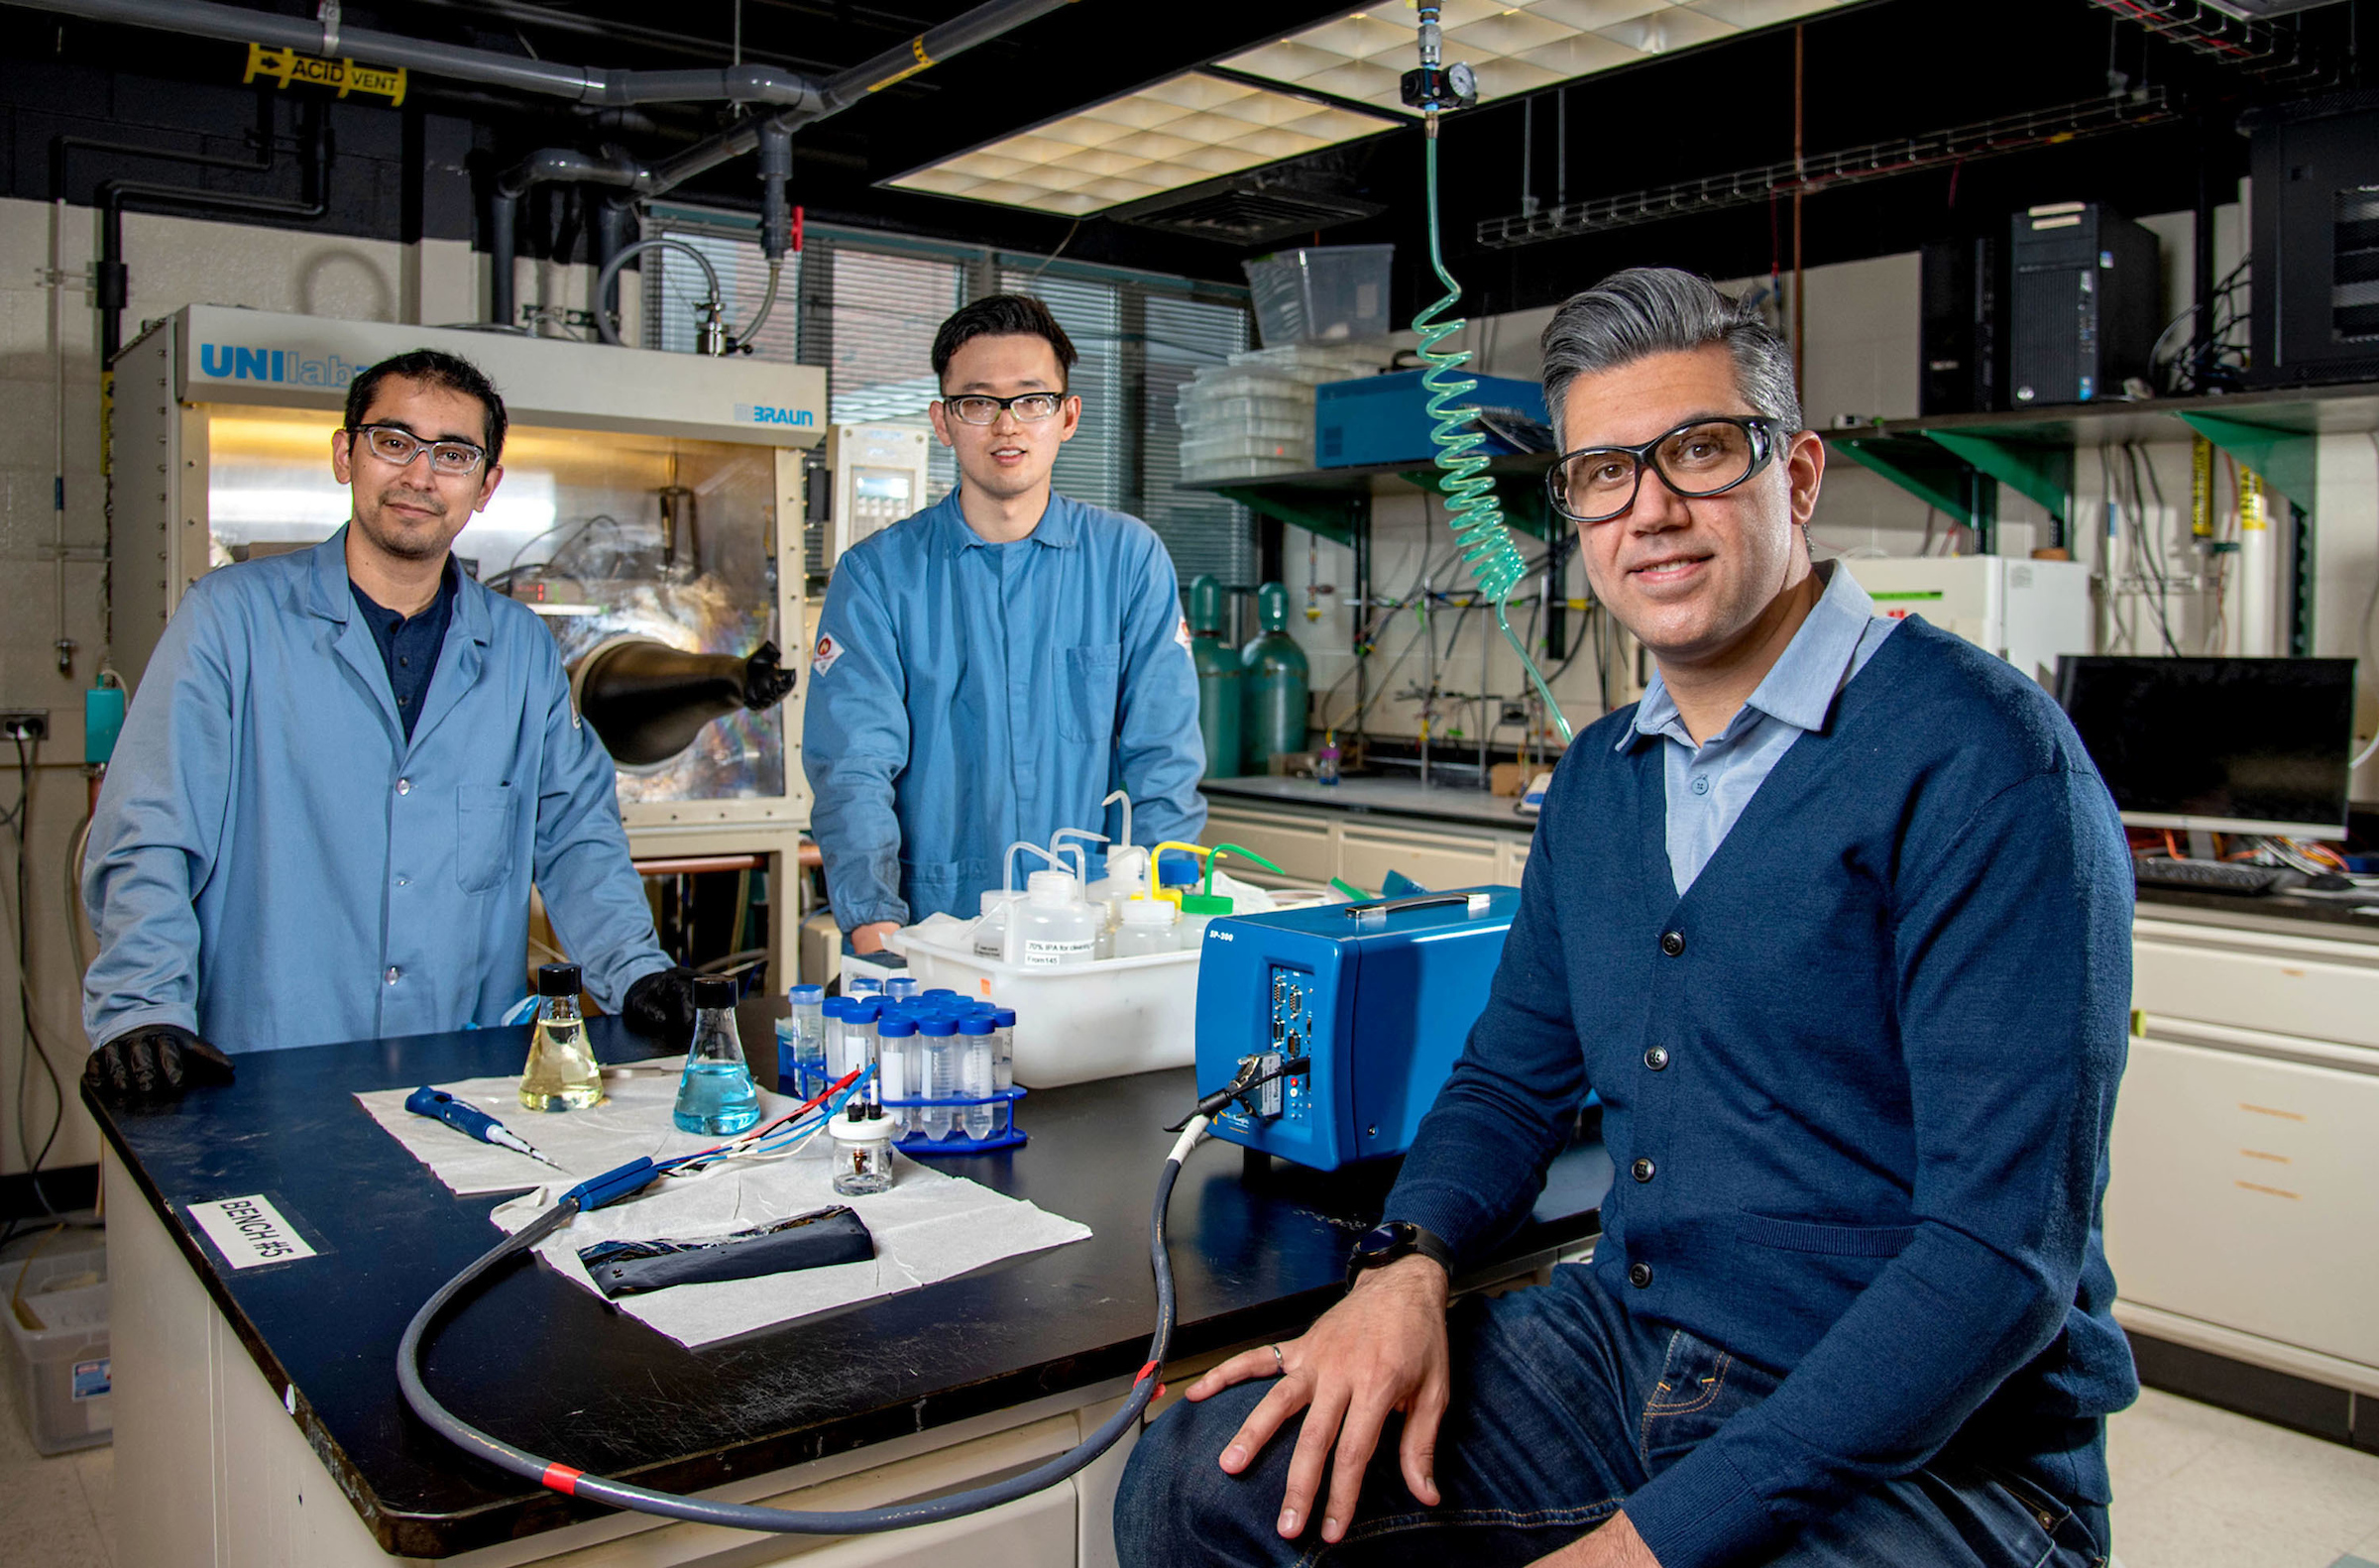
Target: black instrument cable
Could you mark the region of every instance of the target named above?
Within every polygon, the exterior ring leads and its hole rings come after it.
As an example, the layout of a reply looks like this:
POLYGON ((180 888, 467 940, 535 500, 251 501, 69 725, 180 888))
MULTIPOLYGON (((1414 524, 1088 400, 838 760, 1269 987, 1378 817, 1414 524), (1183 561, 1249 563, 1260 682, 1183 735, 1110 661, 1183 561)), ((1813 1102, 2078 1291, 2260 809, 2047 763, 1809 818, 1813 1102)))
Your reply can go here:
POLYGON ((505 1260, 527 1251, 583 1210, 605 1206, 639 1191, 657 1173, 646 1159, 571 1188, 555 1207, 473 1262, 429 1298, 408 1323, 397 1350, 396 1370, 402 1396, 413 1412, 441 1436, 491 1464, 563 1495, 674 1519, 764 1532, 798 1534, 862 1534, 912 1527, 980 1512, 1043 1491, 1075 1475, 1102 1454, 1138 1421, 1157 1392, 1178 1310, 1165 1231, 1169 1202, 1184 1161, 1207 1130, 1208 1116, 1191 1116, 1165 1162, 1151 1215, 1150 1260, 1157 1290, 1158 1321, 1147 1358, 1123 1406, 1078 1446, 1027 1472, 978 1488, 892 1507, 842 1512, 802 1511, 698 1500, 597 1476, 525 1451, 459 1419, 427 1391, 420 1374, 420 1344, 442 1314, 505 1260))

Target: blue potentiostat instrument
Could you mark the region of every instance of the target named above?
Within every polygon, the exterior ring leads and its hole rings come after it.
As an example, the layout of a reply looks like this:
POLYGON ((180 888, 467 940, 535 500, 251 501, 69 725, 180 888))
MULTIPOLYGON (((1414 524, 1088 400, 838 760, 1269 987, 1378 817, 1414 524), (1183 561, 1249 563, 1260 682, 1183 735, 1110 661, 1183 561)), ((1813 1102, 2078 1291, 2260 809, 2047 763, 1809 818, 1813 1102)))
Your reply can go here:
POLYGON ((1521 894, 1516 887, 1486 887, 1213 920, 1203 936, 1195 1029, 1195 1071, 1201 1092, 1215 1091, 1243 1075, 1268 1078, 1216 1114, 1212 1136, 1322 1171, 1407 1151, 1484 1006, 1521 894))

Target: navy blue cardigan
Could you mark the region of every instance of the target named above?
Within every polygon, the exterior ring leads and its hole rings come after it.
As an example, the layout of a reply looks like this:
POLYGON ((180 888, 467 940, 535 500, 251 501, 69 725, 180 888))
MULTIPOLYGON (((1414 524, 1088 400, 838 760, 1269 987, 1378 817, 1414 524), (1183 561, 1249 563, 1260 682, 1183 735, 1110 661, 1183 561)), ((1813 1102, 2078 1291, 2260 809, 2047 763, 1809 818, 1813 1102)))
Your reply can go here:
POLYGON ((1468 1250, 1507 1232, 1528 1210, 1587 1089, 1601 1093, 1604 1137, 1619 1169, 1648 1157, 1653 1179, 1614 1182, 1593 1269, 1632 1311, 1720 1345, 1785 1382, 1629 1499, 1625 1512, 1665 1568, 1724 1563, 1767 1549, 1875 1482, 1911 1472, 1949 1444, 2021 1459, 2075 1501, 2106 1502, 2101 1420, 2137 1392, 2098 1229, 2114 1095, 2126 1055, 2133 892, 2124 838, 2109 795, 2065 717, 2038 687, 2006 664, 1911 616, 1845 688, 1825 728, 1795 741, 1682 900, 1669 872, 1660 742, 1614 752, 1634 708, 1611 714, 1579 736, 1556 771, 1491 1000, 1406 1162, 1386 1209, 1468 1250))

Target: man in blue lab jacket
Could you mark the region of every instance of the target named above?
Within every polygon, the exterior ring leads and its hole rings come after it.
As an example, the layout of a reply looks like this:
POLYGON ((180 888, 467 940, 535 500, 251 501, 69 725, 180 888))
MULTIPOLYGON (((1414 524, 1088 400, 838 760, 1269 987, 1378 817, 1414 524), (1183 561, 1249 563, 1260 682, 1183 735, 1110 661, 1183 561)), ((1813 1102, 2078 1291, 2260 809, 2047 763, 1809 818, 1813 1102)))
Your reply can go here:
POLYGON ((189 1081, 230 1076, 229 1054, 492 1025, 523 992, 531 882, 597 1001, 650 1032, 691 1025, 690 975, 662 953, 626 845, 609 754, 576 715, 554 639, 528 611, 460 574, 448 547, 499 486, 506 416, 499 392, 474 365, 431 349, 384 361, 356 377, 330 454, 335 477, 352 491, 352 521, 318 547, 215 570, 190 586, 144 671, 92 822, 82 891, 100 949, 84 979, 85 1080, 102 1099, 170 1099, 189 1081))
POLYGON ((1136 841, 1194 840, 1204 822, 1196 688, 1171 559, 1159 537, 1140 520, 1052 494, 1052 464, 1083 415, 1067 378, 1077 352, 1044 304, 1026 295, 995 295, 973 302, 942 325, 931 356, 943 395, 930 409, 937 436, 955 452, 961 484, 942 502, 857 544, 839 562, 824 606, 805 720, 804 764, 815 795, 811 827, 824 858, 831 904, 854 951, 869 954, 897 927, 939 911, 974 916, 980 892, 1003 884, 1002 856, 1017 840, 1045 844, 1060 828, 1101 829, 1104 797, 1118 786, 1131 796, 1136 841))

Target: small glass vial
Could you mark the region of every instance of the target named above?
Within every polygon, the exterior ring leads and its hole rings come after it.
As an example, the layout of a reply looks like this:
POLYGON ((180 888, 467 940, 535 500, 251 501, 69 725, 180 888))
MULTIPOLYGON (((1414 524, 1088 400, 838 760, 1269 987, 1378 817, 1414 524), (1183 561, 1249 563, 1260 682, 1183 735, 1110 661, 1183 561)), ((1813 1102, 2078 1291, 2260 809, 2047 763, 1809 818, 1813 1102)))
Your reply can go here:
MULTIPOLYGON (((955 1022, 946 1014, 938 1014, 920 1021, 918 1047, 921 1069, 918 1093, 924 1099, 946 1101, 960 1097, 960 1064, 955 1022)), ((951 1132, 955 1122, 954 1107, 948 1104, 929 1104, 918 1109, 917 1124, 929 1138, 939 1140, 951 1132)))
POLYGON ((898 1001, 914 998, 919 992, 919 983, 915 975, 890 975, 883 983, 883 993, 887 1000, 898 1001))
POLYGON ((789 990, 790 1015, 777 1023, 780 1079, 791 1084, 803 1098, 818 1091, 825 1068, 823 1005, 823 986, 800 983, 789 990))
POLYGON ((834 1118, 829 1127, 835 1154, 834 1191, 845 1197, 884 1193, 893 1184, 891 1140, 893 1135, 893 1122, 877 1108, 853 1100, 845 1114, 834 1118))
POLYGON ((995 1027, 991 1018, 971 1013, 958 1024, 961 1047, 961 1094, 981 1101, 959 1109, 964 1136, 979 1143, 993 1136, 996 1104, 990 1097, 994 1091, 994 1066, 996 1055, 995 1027))
POLYGON ((879 1105, 885 1105, 896 1137, 910 1130, 916 1114, 914 1108, 889 1106, 888 1102, 906 1100, 915 1097, 914 1071, 916 1021, 901 1011, 885 1015, 877 1025, 879 1105))
POLYGON ((517 1095, 523 1108, 538 1111, 562 1111, 593 1108, 606 1100, 601 1071, 590 1051, 578 999, 581 981, 579 965, 564 963, 542 965, 538 972, 538 1004, 533 1037, 517 1095))
POLYGON ((994 1049, 993 1082, 995 1090, 1004 1091, 1014 1086, 1014 1067, 1013 1035, 1017 1015, 1012 1009, 1002 1007, 992 1012, 994 1049))
POLYGON ((673 1123, 681 1132, 712 1137, 733 1136, 753 1126, 761 1116, 757 1095, 738 1040, 735 1014, 737 987, 731 978, 703 975, 692 982, 697 1017, 673 1111, 673 1123))
MULTIPOLYGON (((827 997, 822 1004, 822 1071, 828 1084, 842 1077, 847 1018, 853 1004, 850 998, 844 996, 827 997)), ((809 1093, 815 1094, 826 1084, 813 1085, 809 1093)))

